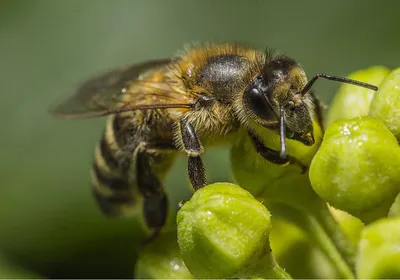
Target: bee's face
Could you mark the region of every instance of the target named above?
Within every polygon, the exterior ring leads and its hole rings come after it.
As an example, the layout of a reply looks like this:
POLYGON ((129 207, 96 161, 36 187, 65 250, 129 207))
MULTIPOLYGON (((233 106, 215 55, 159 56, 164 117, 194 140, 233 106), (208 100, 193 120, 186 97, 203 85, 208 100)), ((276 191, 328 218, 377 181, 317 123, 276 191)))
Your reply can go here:
POLYGON ((302 68, 296 62, 289 58, 285 57, 276 57, 265 65, 263 72, 259 74, 247 88, 244 93, 243 100, 245 110, 252 120, 262 126, 270 128, 274 124, 279 124, 280 112, 283 108, 286 132, 286 137, 292 139, 299 141, 307 145, 313 145, 315 141, 313 135, 313 129, 311 113, 314 107, 309 94, 303 96, 301 93, 307 82, 306 76, 302 68))

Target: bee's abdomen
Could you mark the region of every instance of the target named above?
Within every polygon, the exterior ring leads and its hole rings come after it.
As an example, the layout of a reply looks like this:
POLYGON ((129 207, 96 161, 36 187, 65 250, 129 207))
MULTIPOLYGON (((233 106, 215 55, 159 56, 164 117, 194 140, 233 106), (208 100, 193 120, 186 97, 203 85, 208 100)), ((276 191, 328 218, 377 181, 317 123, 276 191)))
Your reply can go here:
MULTIPOLYGON (((117 216, 122 214, 127 210, 135 206, 135 199, 132 187, 127 178, 118 168, 113 170, 111 166, 117 162, 110 161, 106 161, 104 157, 102 158, 97 152, 92 166, 91 176, 93 192, 103 213, 112 216, 117 216)), ((100 142, 98 146, 101 146, 100 142)))
POLYGON ((125 192, 129 190, 129 184, 127 180, 121 177, 116 174, 111 174, 107 171, 98 166, 98 163, 94 162, 92 168, 93 173, 96 178, 97 184, 99 188, 104 187, 105 187, 109 188, 110 192, 125 192))
MULTIPOLYGON (((160 145, 160 135, 162 131, 149 130, 147 126, 143 125, 145 120, 149 122, 151 116, 132 112, 131 114, 115 115, 110 117, 103 135, 96 148, 92 171, 92 183, 94 195, 100 208, 105 215, 112 216, 126 215, 142 207, 146 224, 151 228, 159 228, 165 221, 167 205, 162 183, 163 175, 171 166, 175 155, 166 152, 164 145, 160 145), (160 133, 154 135, 154 132, 160 133)), ((167 143, 163 143, 163 138, 161 142, 167 146, 173 146, 166 137, 167 143)))
POLYGON ((128 171, 133 154, 128 151, 122 151, 118 144, 117 134, 114 127, 115 117, 111 117, 101 139, 96 147, 94 161, 92 167, 91 177, 93 190, 94 195, 100 207, 104 214, 112 216, 117 216, 123 214, 133 208, 134 208, 136 200, 136 189, 133 182, 129 181, 128 171))

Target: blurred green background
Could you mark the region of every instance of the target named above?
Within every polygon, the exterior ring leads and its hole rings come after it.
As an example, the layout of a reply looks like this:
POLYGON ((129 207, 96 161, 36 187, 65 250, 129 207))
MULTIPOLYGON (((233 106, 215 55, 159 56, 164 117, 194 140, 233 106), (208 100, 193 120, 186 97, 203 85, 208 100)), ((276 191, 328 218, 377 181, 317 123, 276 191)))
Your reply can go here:
MULTIPOLYGON (((184 44, 193 41, 238 41, 250 43, 262 49, 268 46, 294 57, 304 66, 309 76, 319 71, 343 76, 356 69, 378 64, 393 67, 400 66, 399 1, 277 1, 245 0, 241 1, 121 0, 116 1, 98 0, 8 0, 0 0, 0 119, 1 125, 0 150, 0 277, 89 278, 132 278, 134 261, 136 257, 135 248, 144 236, 138 228, 138 219, 109 220, 101 216, 91 196, 89 184, 89 170, 95 143, 99 138, 104 122, 104 118, 75 121, 53 120, 47 113, 47 107, 61 96, 72 91, 77 84, 88 77, 109 68, 146 59, 170 56, 184 44)), ((206 150, 206 162, 210 175, 210 182, 230 180, 228 150, 206 150)), ((178 201, 189 195, 185 174, 185 159, 179 159, 168 179, 167 186, 175 208, 178 201)), ((339 84, 320 81, 315 87, 324 102, 329 103, 339 84)))

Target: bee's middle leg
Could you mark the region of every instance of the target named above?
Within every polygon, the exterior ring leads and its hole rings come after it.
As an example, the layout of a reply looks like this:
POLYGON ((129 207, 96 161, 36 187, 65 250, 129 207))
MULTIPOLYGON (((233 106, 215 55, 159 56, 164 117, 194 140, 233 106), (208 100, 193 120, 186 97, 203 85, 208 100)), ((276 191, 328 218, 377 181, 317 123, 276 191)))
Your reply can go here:
POLYGON ((195 191, 207 184, 205 167, 202 158, 201 160, 201 155, 203 151, 203 148, 192 124, 186 119, 182 119, 179 123, 179 137, 181 138, 184 150, 189 157, 188 160, 188 173, 189 179, 195 191))

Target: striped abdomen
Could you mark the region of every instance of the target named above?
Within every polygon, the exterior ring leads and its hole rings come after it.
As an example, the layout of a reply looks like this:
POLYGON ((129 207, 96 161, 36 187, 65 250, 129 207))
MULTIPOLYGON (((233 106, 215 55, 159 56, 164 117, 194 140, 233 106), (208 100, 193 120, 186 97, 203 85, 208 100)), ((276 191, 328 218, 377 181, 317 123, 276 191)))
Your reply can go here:
POLYGON ((132 156, 130 151, 123 151, 120 146, 120 141, 117 140, 118 134, 118 122, 122 124, 122 119, 118 120, 116 116, 111 116, 108 120, 106 128, 99 142, 96 147, 91 177, 94 194, 99 203, 101 210, 108 215, 119 215, 135 205, 135 200, 137 196, 137 188, 129 181, 128 171, 131 164, 132 156))
POLYGON ((96 147, 92 171, 92 179, 93 191, 100 207, 105 215, 117 216, 136 209, 138 205, 143 208, 146 222, 149 227, 155 228, 164 223, 166 214, 167 202, 162 183, 162 177, 171 166, 175 157, 175 153, 167 150, 149 149, 154 143, 159 144, 162 139, 159 135, 166 135, 164 144, 168 144, 169 132, 162 134, 159 129, 155 135, 152 122, 162 119, 154 115, 158 112, 144 111, 128 112, 110 117, 101 139, 96 147))

